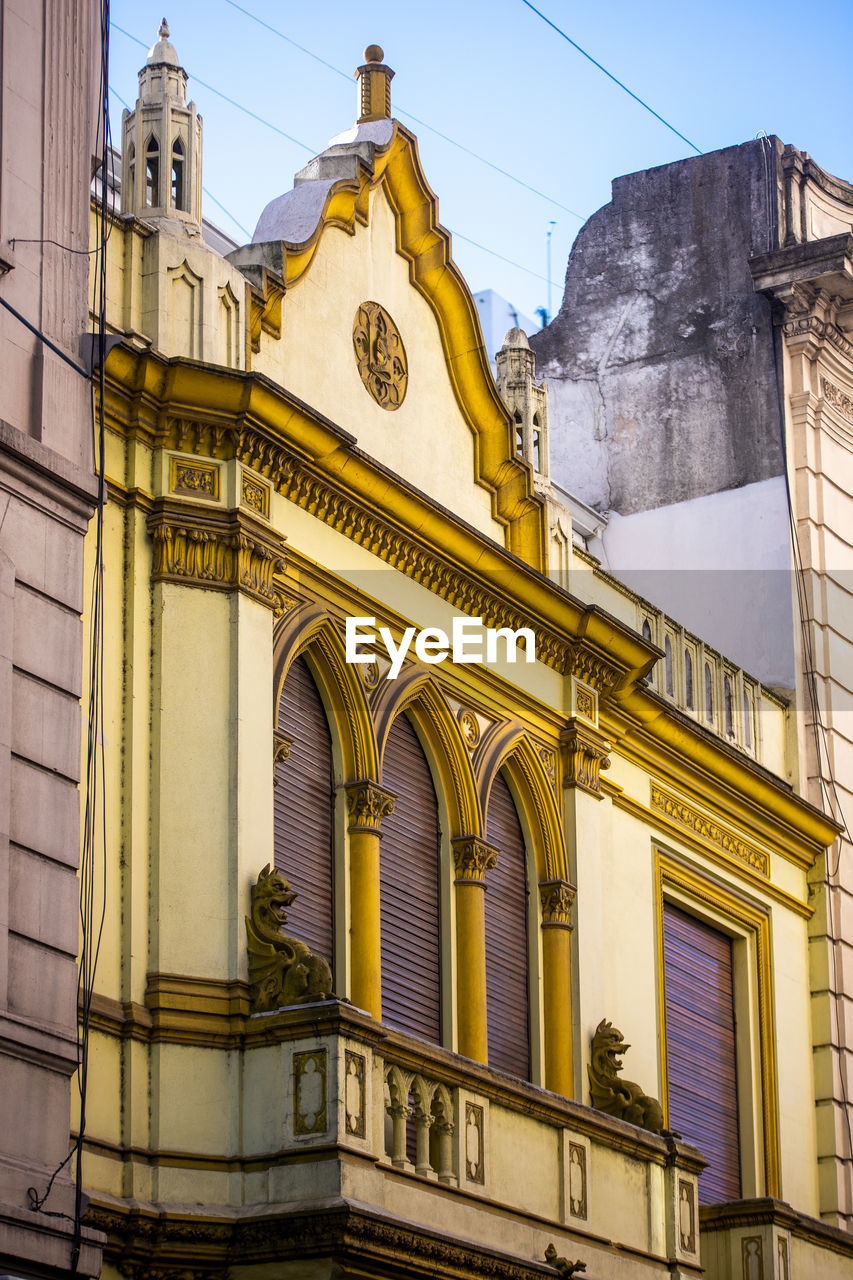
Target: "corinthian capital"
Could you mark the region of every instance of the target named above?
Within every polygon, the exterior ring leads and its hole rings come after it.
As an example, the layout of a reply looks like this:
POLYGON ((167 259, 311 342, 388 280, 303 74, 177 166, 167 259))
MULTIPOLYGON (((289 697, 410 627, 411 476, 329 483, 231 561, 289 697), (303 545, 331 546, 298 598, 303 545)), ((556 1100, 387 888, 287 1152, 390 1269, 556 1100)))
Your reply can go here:
POLYGON ((556 927, 571 928, 571 909, 575 899, 577 889, 567 880, 555 880, 539 884, 543 927, 556 927))
POLYGON ((454 839, 452 843, 457 883, 476 883, 485 886, 485 872, 497 865, 498 851, 477 836, 466 836, 454 839))
POLYGON ((366 830, 379 832, 382 818, 394 812, 395 796, 381 788, 377 783, 367 780, 362 780, 345 785, 349 809, 349 831, 366 830))

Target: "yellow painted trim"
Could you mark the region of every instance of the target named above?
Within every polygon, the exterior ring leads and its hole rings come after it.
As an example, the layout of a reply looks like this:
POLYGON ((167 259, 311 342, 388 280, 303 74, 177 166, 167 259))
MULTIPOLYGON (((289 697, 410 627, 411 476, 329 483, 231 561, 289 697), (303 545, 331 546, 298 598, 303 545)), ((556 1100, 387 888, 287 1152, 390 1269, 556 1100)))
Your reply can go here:
POLYGON ((607 788, 614 805, 640 820, 645 826, 654 828, 674 842, 684 846, 729 872, 733 872, 760 895, 771 898, 782 906, 804 919, 810 919, 814 913, 814 908, 778 886, 743 863, 729 857, 712 845, 692 834, 685 828, 673 822, 657 810, 653 810, 622 791, 607 788))
POLYGON ((276 721, 283 684, 291 664, 297 656, 304 656, 311 668, 325 707, 333 718, 333 729, 341 751, 345 782, 378 777, 378 758, 372 724, 365 694, 354 667, 345 661, 345 646, 334 617, 324 606, 317 604, 302 604, 286 615, 275 629, 273 661, 274 683, 273 695, 276 721))
POLYGON ((457 720, 447 703, 438 683, 429 671, 415 666, 401 673, 397 681, 383 681, 375 707, 374 716, 378 755, 382 758, 390 729, 397 716, 405 711, 410 715, 426 741, 440 776, 443 794, 448 808, 451 838, 482 834, 482 818, 468 752, 457 720))
POLYGON ((358 180, 341 180, 330 186, 319 221, 306 242, 286 245, 283 265, 286 289, 292 288, 307 276, 325 231, 334 226, 354 235, 358 223, 368 223, 371 194, 383 189, 395 214, 397 250, 408 262, 412 286, 425 298, 436 318, 450 380, 459 408, 475 438, 475 479, 493 494, 493 516, 508 527, 509 549, 543 571, 547 564, 547 535, 545 505, 535 493, 531 468, 516 454, 510 416, 495 386, 485 349, 476 305, 451 255, 451 236, 438 222, 438 202, 427 181, 420 164, 415 137, 396 121, 387 146, 374 146, 372 167, 360 166, 358 180))
POLYGON ((723 914, 752 934, 754 939, 758 1006, 758 1048, 760 1061, 762 1129, 764 1156, 764 1194, 773 1197, 781 1197, 781 1175, 779 1142, 775 1018, 772 987, 772 946, 770 913, 727 888, 717 880, 686 865, 656 847, 654 852, 655 892, 657 923, 657 967, 660 1031, 662 1104, 668 1124, 668 1082, 663 925, 663 907, 668 887, 676 888, 696 900, 698 905, 708 901, 723 914))

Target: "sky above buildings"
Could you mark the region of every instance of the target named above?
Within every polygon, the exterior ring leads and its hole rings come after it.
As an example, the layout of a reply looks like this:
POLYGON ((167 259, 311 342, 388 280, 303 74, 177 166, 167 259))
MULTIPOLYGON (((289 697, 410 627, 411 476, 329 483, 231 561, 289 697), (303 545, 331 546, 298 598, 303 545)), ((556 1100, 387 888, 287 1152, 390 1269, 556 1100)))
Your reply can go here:
MULTIPOLYGON (((296 4, 269 0, 112 0, 111 107, 114 145, 120 145, 122 103, 135 103, 138 73, 165 12, 179 57, 190 75, 188 90, 204 120, 204 214, 241 242, 249 239, 265 203, 291 187, 293 174, 356 118, 354 71, 368 43, 380 43, 394 72, 391 112, 416 133, 426 176, 439 197, 441 222, 454 234, 453 255, 473 291, 493 288, 529 317, 548 305, 547 238, 551 230, 550 307, 557 312, 570 245, 586 217, 608 201, 613 177, 692 156, 696 151, 613 83, 521 0, 434 0, 429 6, 335 0, 296 4)), ((853 0, 817 0, 807 7, 790 0, 721 0, 712 7, 665 0, 582 5, 559 0, 536 0, 536 7, 702 152, 750 140, 763 130, 805 150, 830 173, 853 181, 853 145, 847 112, 853 34, 853 0)))

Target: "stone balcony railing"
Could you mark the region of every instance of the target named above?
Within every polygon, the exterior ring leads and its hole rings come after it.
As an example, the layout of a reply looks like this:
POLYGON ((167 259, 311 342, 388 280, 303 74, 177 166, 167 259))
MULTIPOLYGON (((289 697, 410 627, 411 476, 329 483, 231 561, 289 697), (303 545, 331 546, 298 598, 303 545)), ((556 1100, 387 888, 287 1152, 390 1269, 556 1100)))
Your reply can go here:
POLYGON ((270 1202, 305 1201, 305 1166, 314 1150, 319 1164, 313 1179, 316 1195, 347 1195, 422 1228, 540 1265, 551 1241, 559 1253, 584 1258, 591 1276, 608 1274, 608 1248, 615 1241, 633 1257, 631 1275, 662 1275, 675 1263, 684 1275, 699 1274, 697 1177, 704 1163, 695 1150, 670 1138, 663 1138, 385 1027, 344 1003, 330 1001, 248 1018, 246 1046, 252 1048, 247 1079, 279 1100, 280 1115, 267 1117, 282 1138, 284 1160, 269 1178, 270 1202), (330 1173, 331 1152, 337 1173, 330 1173))

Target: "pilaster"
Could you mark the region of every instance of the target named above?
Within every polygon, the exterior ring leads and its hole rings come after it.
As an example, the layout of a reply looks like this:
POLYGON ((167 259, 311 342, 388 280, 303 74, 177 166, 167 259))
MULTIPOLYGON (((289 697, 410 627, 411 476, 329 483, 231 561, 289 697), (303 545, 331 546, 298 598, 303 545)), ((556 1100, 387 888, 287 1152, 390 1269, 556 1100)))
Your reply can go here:
POLYGON ((455 887, 457 954, 458 1050, 466 1057, 486 1064, 488 1059, 488 1037, 486 997, 485 910, 486 871, 497 865, 498 851, 477 836, 463 836, 452 841, 455 870, 455 887))
POLYGON ((381 1019, 381 961, 380 866, 379 861, 382 818, 394 812, 395 796, 370 780, 360 780, 345 785, 349 812, 349 855, 351 922, 351 1000, 359 1008, 366 1010, 376 1019, 381 1019))

